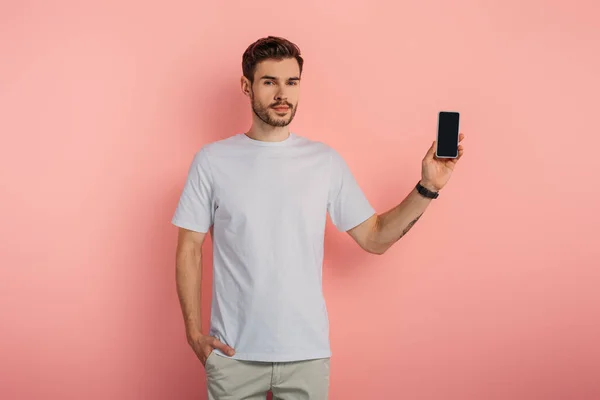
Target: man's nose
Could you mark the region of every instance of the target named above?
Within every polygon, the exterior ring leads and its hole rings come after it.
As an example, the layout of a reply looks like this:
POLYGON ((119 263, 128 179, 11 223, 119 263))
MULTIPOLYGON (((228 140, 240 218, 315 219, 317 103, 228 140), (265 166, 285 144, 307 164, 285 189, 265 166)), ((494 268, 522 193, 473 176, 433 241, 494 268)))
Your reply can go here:
POLYGON ((287 100, 287 97, 286 93, 282 90, 281 90, 276 94, 275 99, 275 100, 280 101, 287 100))

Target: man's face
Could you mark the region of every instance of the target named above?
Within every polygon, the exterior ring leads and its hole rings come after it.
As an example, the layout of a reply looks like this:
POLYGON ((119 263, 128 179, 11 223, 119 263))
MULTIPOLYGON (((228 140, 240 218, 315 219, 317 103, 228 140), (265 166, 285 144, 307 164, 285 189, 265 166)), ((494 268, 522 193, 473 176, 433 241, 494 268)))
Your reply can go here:
POLYGON ((254 82, 250 88, 250 95, 253 112, 264 122, 269 125, 276 127, 283 127, 289 125, 294 118, 297 108, 299 97, 300 74, 298 62, 295 58, 280 60, 266 60, 257 64, 254 76, 254 82))

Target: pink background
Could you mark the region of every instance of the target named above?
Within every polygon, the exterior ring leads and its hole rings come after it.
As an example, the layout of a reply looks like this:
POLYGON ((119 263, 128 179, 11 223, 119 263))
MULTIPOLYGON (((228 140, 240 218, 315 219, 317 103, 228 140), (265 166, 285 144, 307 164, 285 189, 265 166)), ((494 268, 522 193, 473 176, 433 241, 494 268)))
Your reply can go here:
MULTIPOLYGON (((366 254, 346 236, 328 224, 324 272, 325 292, 331 318, 332 358, 331 399, 489 400, 502 399, 600 399, 599 158, 600 31, 598 2, 498 1, 318 1, 282 2, 101 1, 3 1, 0 6, 0 221, 0 399, 205 399, 204 371, 186 343, 174 282, 175 228, 169 224, 193 154, 203 144, 244 131, 250 123, 250 109, 239 88, 241 54, 254 39, 271 34, 284 36, 301 46, 306 63, 300 107, 292 129, 299 134, 329 143, 344 155, 375 208, 382 212, 399 203, 419 179, 420 161, 435 135, 437 111, 444 109, 461 111, 466 153, 450 183, 411 232, 382 257, 366 254)), ((208 327, 210 279, 203 280, 204 324, 208 327)), ((210 263, 205 263, 205 277, 210 278, 210 263)), ((204 254, 212 257, 208 242, 204 254)))

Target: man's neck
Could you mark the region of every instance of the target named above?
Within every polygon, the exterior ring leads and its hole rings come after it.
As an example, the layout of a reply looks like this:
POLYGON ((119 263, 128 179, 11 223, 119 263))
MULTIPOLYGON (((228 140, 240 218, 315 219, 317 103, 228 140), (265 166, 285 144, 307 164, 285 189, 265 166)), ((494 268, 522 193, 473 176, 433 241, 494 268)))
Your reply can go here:
POLYGON ((263 123, 259 125, 254 122, 250 129, 246 134, 249 137, 255 140, 270 142, 277 142, 286 140, 290 134, 289 128, 287 126, 283 127, 274 127, 263 123))

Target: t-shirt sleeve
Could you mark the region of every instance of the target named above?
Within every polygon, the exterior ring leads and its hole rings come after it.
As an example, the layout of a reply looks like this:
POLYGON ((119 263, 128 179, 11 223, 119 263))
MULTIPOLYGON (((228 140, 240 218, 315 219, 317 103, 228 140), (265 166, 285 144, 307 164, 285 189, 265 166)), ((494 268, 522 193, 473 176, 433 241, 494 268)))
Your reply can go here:
POLYGON ((172 223, 176 226, 195 231, 205 233, 209 230, 214 220, 214 207, 215 203, 214 188, 210 167, 205 148, 201 148, 195 155, 189 168, 186 181, 172 220, 172 223))
POLYGON ((328 206, 328 211, 332 221, 339 231, 347 231, 362 223, 375 214, 375 210, 371 205, 356 181, 350 169, 345 161, 336 150, 331 149, 331 177, 328 206))

